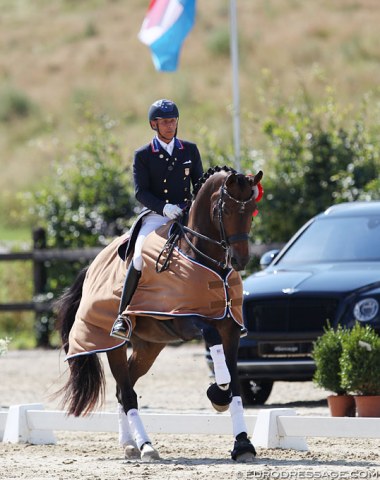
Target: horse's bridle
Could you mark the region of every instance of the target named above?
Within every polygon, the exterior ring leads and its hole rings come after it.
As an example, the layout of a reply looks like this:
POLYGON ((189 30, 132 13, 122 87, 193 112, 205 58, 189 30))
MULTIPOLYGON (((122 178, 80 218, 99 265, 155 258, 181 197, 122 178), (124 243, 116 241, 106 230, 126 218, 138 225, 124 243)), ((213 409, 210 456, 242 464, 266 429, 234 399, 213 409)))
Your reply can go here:
POLYGON ((249 198, 244 201, 233 198, 228 191, 224 182, 220 190, 220 195, 216 205, 218 209, 218 214, 219 228, 221 236, 221 241, 215 240, 191 229, 178 221, 173 222, 175 233, 171 235, 159 255, 156 262, 156 271, 159 273, 167 269, 169 265, 170 257, 175 245, 181 236, 182 236, 188 245, 194 252, 213 263, 218 267, 224 270, 228 267, 231 259, 231 254, 230 250, 232 244, 248 240, 249 236, 247 232, 237 234, 227 237, 226 234, 223 221, 223 211, 225 203, 224 197, 227 197, 234 202, 240 205, 238 213, 243 213, 247 204, 250 203, 255 193, 253 189, 249 198), (198 238, 219 246, 225 251, 225 255, 224 262, 218 261, 199 250, 189 239, 188 234, 193 235, 198 238), (167 256, 162 267, 159 268, 159 261, 164 252, 167 252, 167 256))

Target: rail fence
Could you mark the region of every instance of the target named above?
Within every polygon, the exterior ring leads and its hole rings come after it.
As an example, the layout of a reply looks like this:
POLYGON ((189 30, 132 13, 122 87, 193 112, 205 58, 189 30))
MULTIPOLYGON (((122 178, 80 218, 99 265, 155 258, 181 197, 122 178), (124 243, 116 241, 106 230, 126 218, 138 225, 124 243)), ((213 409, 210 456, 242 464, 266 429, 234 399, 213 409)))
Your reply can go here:
MULTIPOLYGON (((46 263, 51 261, 74 262, 78 261, 83 262, 91 262, 103 247, 80 248, 74 249, 57 249, 47 248, 46 236, 46 232, 43 228, 38 228, 33 231, 33 250, 26 252, 14 252, 0 253, 0 262, 8 261, 31 261, 33 264, 33 298, 22 302, 12 302, 0 303, 0 312, 35 311, 36 323, 40 321, 41 316, 52 311, 52 303, 53 299, 46 299, 46 291, 48 276, 48 270, 46 263)), ((49 347, 49 334, 48 327, 46 324, 46 332, 40 332, 38 347, 49 347)))
MULTIPOLYGON (((380 418, 346 417, 299 416, 293 408, 261 409, 257 415, 244 415, 249 434, 253 439, 255 446, 266 448, 282 448, 298 450, 308 450, 307 437, 344 438, 380 438, 380 418)), ((85 417, 78 417, 68 416, 64 411, 45 411, 42 404, 12 405, 8 411, 0 412, 0 441, 11 443, 56 444, 55 431, 118 432, 118 413, 97 412, 85 417)), ((141 417, 149 433, 176 434, 203 434, 232 435, 232 428, 231 419, 228 413, 222 414, 198 412, 190 413, 156 413, 142 412, 141 417)))

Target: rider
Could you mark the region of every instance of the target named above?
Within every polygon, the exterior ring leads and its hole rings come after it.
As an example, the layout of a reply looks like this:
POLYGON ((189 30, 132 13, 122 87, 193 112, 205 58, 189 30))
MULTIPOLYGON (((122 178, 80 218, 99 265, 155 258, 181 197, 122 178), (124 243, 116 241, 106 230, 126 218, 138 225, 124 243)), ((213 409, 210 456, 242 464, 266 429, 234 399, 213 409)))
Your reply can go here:
POLYGON ((191 183, 193 187, 203 174, 202 161, 196 144, 177 138, 177 132, 179 112, 175 103, 166 99, 160 99, 153 103, 149 109, 148 116, 150 126, 156 133, 151 143, 142 147, 135 152, 133 167, 133 173, 136 199, 147 209, 147 214, 142 218, 142 222, 134 248, 133 258, 128 268, 119 308, 119 314, 113 325, 110 335, 117 338, 129 339, 132 332, 130 320, 123 312, 129 304, 137 286, 141 273, 143 262, 141 253, 143 243, 147 235, 169 220, 173 220, 182 216, 183 209, 191 197, 191 183))

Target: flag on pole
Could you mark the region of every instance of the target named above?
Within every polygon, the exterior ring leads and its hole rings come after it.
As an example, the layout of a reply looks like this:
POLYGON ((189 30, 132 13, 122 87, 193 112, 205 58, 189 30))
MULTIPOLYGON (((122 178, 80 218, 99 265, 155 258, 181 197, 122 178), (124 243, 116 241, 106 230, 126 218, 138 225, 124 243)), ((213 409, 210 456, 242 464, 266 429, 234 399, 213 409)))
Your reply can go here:
POLYGON ((138 36, 142 42, 150 47, 155 68, 159 71, 175 71, 177 68, 181 47, 186 37, 192 28, 195 20, 195 6, 196 0, 151 0, 149 7, 138 36))

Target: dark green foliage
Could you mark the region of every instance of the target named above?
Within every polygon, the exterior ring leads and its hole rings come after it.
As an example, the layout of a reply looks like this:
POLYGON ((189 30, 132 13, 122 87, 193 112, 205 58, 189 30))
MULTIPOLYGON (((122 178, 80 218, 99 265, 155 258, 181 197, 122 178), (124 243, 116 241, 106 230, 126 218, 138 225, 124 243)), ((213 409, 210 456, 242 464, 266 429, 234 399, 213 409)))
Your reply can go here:
POLYGON ((21 91, 10 86, 7 86, 0 88, 0 122, 10 122, 13 120, 20 118, 24 118, 30 116, 36 108, 28 96, 21 91))
POLYGON ((107 119, 99 119, 99 123, 89 125, 89 132, 77 146, 67 160, 57 167, 56 176, 49 180, 48 184, 34 194, 34 212, 40 220, 40 224, 47 227, 47 237, 48 245, 52 247, 71 248, 104 244, 109 237, 121 234, 128 224, 134 213, 134 202, 131 172, 124 166, 119 146, 111 134, 107 126, 107 119))
MULTIPOLYGON (((55 248, 76 248, 105 245, 112 237, 122 234, 130 224, 134 213, 135 202, 133 192, 132 177, 130 169, 124 166, 119 146, 111 134, 110 129, 111 122, 106 117, 97 118, 91 117, 85 134, 68 158, 57 167, 55 176, 45 185, 32 195, 32 210, 36 218, 36 224, 47 229, 47 246, 55 248)), ((42 299, 56 298, 67 286, 71 285, 79 271, 83 268, 84 264, 78 261, 74 262, 51 261, 44 264, 47 270, 45 291, 40 294, 42 299)), ((54 329, 54 319, 48 314, 39 317, 35 330, 38 344, 42 346, 48 343, 49 332, 54 329)))
POLYGON ((373 329, 368 326, 363 326, 357 323, 351 331, 350 335, 345 338, 343 342, 343 349, 340 362, 342 385, 348 392, 361 395, 380 395, 380 338, 373 329))
POLYGON ((366 123, 364 114, 351 111, 351 117, 344 117, 330 97, 325 104, 310 105, 307 98, 303 97, 292 106, 280 105, 274 109, 271 117, 264 124, 264 131, 269 140, 269 156, 265 164, 263 184, 265 191, 265 196, 259 209, 264 220, 260 222, 259 234, 263 242, 286 241, 310 218, 332 204, 363 199, 367 200, 379 198, 379 185, 378 174, 380 166, 379 152, 375 134, 371 135, 366 123))
POLYGON ((313 379, 315 384, 322 388, 338 394, 342 394, 346 393, 341 383, 340 366, 340 358, 342 354, 342 343, 344 338, 350 333, 339 325, 336 330, 331 327, 325 329, 325 333, 317 339, 314 343, 312 355, 316 365, 316 370, 313 379))

